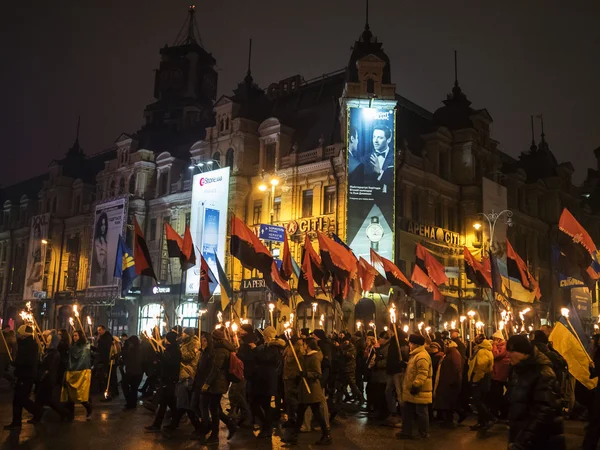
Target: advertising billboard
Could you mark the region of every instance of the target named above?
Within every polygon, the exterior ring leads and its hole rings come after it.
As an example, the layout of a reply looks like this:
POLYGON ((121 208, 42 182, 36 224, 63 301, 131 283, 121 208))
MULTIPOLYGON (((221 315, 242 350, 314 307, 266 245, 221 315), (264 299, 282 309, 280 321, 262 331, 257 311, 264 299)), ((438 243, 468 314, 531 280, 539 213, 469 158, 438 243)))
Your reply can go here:
POLYGON ((42 244, 42 240, 48 239, 49 225, 49 214, 38 215, 33 217, 31 223, 25 278, 24 293, 23 298, 27 300, 46 297, 42 289, 45 259, 48 245, 42 244))
MULTIPOLYGON (((216 262, 216 257, 224 266, 228 215, 228 204, 230 169, 229 167, 196 174, 193 179, 190 229, 197 256, 196 260, 197 264, 187 271, 186 294, 197 294, 199 290, 200 276, 200 259, 198 253, 200 251, 215 276, 218 272, 216 262)), ((220 285, 216 286, 215 294, 220 294, 220 285)))
POLYGON ((102 203, 96 205, 94 217, 93 232, 91 251, 90 278, 89 286, 92 288, 117 285, 117 281, 114 277, 114 273, 116 253, 118 242, 118 238, 123 232, 125 222, 126 204, 126 198, 121 198, 114 200, 102 203))
POLYGON ((371 248, 390 260, 394 260, 394 229, 395 169, 395 109, 349 107, 348 112, 347 158, 348 166, 347 242, 357 257, 361 256, 368 260, 371 248))

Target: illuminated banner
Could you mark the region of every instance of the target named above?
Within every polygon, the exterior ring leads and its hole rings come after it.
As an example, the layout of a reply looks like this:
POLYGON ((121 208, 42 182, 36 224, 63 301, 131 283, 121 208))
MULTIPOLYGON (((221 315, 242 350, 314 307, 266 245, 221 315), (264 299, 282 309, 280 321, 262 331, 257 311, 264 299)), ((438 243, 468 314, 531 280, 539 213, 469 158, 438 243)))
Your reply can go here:
POLYGON ((369 261, 371 248, 386 258, 393 260, 394 234, 395 160, 395 111, 391 109, 349 107, 348 112, 348 134, 347 138, 348 158, 348 174, 347 241, 357 257, 362 256, 369 261))
POLYGON ((90 275, 90 280, 89 285, 91 288, 116 285, 118 280, 114 278, 114 273, 116 253, 118 242, 118 238, 123 232, 125 220, 126 204, 126 198, 122 198, 96 205, 94 217, 93 236, 91 256, 90 275))
MULTIPOLYGON (((223 266, 225 262, 225 252, 228 216, 228 203, 230 168, 220 169, 195 175, 193 181, 190 230, 191 231, 196 253, 199 249, 214 274, 218 273, 216 262, 217 256, 223 266)), ((200 258, 197 254, 197 265, 187 271, 186 294, 197 294, 199 290, 200 274, 200 258)), ((214 294, 220 294, 220 285, 217 285, 214 294)))
POLYGON ((48 239, 49 223, 49 213, 32 217, 28 250, 23 298, 27 300, 45 297, 45 293, 42 293, 42 289, 44 269, 44 264, 46 260, 46 255, 47 245, 42 244, 42 240, 48 239))

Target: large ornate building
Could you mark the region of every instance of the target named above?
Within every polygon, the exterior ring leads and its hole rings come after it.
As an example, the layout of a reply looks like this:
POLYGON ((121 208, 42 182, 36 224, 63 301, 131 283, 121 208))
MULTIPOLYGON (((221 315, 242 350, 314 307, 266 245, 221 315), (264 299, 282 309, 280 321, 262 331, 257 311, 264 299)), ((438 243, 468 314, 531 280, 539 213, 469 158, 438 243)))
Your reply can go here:
MULTIPOLYGON (((352 104, 391 104, 396 112, 395 130, 396 154, 394 258, 408 277, 414 265, 415 243, 423 243, 446 267, 451 281, 442 289, 453 305, 443 317, 408 299, 402 303, 404 316, 434 323, 450 320, 469 307, 477 308, 482 318, 492 317, 488 295, 468 282, 462 267, 463 244, 478 255, 490 245, 488 228, 478 231, 472 227, 494 208, 511 209, 513 226, 499 225, 495 241, 506 235, 540 281, 542 300, 534 305, 539 317, 548 318, 564 296, 553 274, 549 242, 556 239, 558 217, 563 207, 569 207, 596 239, 600 237, 598 198, 598 172, 591 170, 582 189, 573 185, 571 163, 557 163, 542 132, 541 139, 515 159, 502 151, 490 134, 493 118, 485 108, 475 109, 457 81, 441 107, 432 113, 404 98, 393 83, 390 60, 366 23, 344 68, 310 81, 297 74, 261 89, 253 80, 250 68, 233 93, 216 98, 217 86, 216 59, 203 47, 195 29, 192 7, 186 32, 174 46, 161 48, 154 90, 156 101, 144 108, 144 126, 134 134, 121 133, 114 146, 99 154, 86 157, 77 140, 62 160, 52 161, 47 174, 0 190, 3 212, 0 234, 0 289, 5 317, 18 320, 17 313, 29 300, 41 321, 64 326, 76 301, 95 323, 106 323, 114 333, 134 333, 152 324, 162 312, 185 326, 197 326, 197 298, 184 294, 179 260, 168 257, 163 224, 169 223, 181 234, 190 222, 192 177, 197 172, 219 167, 231 168, 229 211, 253 227, 266 222, 287 227, 293 257, 300 262, 305 235, 315 240, 316 231, 333 232, 346 240, 348 106, 352 104), (95 242, 95 206, 114 199, 126 199, 126 243, 132 244, 134 215, 142 226, 160 285, 139 279, 123 299, 117 286, 90 287, 91 256, 95 242), (42 215, 48 219, 45 237, 32 226, 32 218, 42 215), (26 267, 29 256, 39 263, 39 274, 26 267), (258 186, 275 178, 277 187, 263 191, 258 186), (41 286, 37 291, 26 288, 37 279, 41 286)), ((224 269, 232 279, 237 311, 259 324, 269 316, 264 304, 273 298, 259 274, 247 271, 227 255, 224 269)), ((317 315, 323 314, 326 327, 354 323, 354 304, 348 301, 341 305, 328 302, 325 292, 317 315)), ((309 325, 313 312, 293 296, 300 325, 309 325)), ((385 297, 375 296, 373 304, 379 321, 385 319, 385 297)), ((289 318, 290 308, 279 304, 275 316, 280 323, 289 318)), ((281 250, 276 243, 272 249, 276 256, 281 250)))

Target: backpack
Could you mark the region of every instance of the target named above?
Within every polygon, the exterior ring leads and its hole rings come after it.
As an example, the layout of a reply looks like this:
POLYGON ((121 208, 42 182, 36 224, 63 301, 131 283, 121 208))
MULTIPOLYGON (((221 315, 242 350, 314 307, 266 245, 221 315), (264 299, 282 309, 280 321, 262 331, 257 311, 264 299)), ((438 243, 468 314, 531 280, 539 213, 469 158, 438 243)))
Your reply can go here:
POLYGON ((243 361, 238 358, 235 352, 230 352, 229 360, 228 360, 226 376, 228 382, 235 383, 240 382, 244 380, 244 365, 243 361))

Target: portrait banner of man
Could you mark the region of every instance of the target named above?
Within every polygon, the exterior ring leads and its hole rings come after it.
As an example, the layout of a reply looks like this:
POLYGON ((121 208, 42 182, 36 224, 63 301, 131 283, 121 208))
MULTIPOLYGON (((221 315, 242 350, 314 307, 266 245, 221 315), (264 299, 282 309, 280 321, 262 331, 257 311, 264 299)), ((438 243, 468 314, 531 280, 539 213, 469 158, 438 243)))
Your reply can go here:
POLYGON ((347 241, 355 254, 368 260, 371 248, 390 260, 394 259, 393 249, 394 243, 393 229, 394 217, 395 172, 395 111, 391 109, 349 107, 348 112, 348 134, 347 138, 348 158, 348 190, 347 241))
POLYGON ((93 228, 93 234, 91 250, 90 279, 89 286, 94 287, 112 286, 117 284, 117 280, 114 277, 115 260, 119 235, 123 233, 126 208, 126 198, 121 198, 115 200, 103 203, 97 205, 95 210, 93 228))
POLYGON ((46 261, 46 256, 47 246, 42 241, 48 239, 49 225, 49 214, 34 216, 31 221, 30 236, 27 257, 27 262, 25 274, 25 282, 23 296, 24 300, 29 300, 39 298, 42 290, 43 283, 44 265, 46 261))

